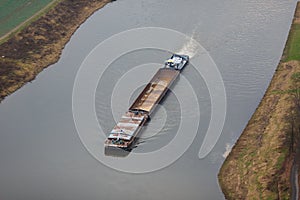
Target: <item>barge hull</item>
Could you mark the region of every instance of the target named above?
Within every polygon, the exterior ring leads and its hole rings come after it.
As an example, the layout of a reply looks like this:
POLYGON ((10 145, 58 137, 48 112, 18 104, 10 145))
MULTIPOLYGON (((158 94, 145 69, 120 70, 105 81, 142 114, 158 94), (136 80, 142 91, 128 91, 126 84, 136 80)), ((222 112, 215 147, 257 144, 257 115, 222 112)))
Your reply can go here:
POLYGON ((105 149, 117 149, 130 150, 130 148, 133 144, 137 137, 141 129, 147 121, 157 105, 161 100, 167 92, 173 83, 177 78, 184 67, 185 67, 189 60, 189 57, 186 55, 180 55, 174 54, 171 58, 167 60, 164 67, 159 69, 158 71, 146 86, 141 93, 133 103, 130 107, 128 111, 122 116, 120 120, 115 126, 109 135, 105 142, 105 149))
POLYGON ((129 109, 129 110, 134 111, 143 111, 149 114, 149 115, 152 113, 156 106, 164 96, 168 90, 169 88, 176 79, 180 73, 180 71, 167 68, 162 68, 158 70, 158 71, 144 89, 129 109))

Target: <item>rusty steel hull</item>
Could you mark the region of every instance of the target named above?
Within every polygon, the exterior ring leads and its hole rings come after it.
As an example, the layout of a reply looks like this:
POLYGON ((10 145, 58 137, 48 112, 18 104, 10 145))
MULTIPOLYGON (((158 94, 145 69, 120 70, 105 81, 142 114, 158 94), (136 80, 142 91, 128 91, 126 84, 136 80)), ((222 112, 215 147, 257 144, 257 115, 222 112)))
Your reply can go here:
POLYGON ((158 71, 146 86, 141 93, 133 103, 128 110, 114 127, 105 142, 105 149, 109 150, 110 149, 114 150, 118 148, 127 150, 131 150, 130 149, 137 137, 140 131, 155 109, 157 105, 165 95, 173 83, 177 78, 182 70, 189 61, 189 57, 185 55, 180 55, 174 54, 166 63, 164 68, 160 68, 158 71))
POLYGON ((118 123, 116 124, 105 142, 105 145, 111 147, 116 147, 125 149, 130 147, 137 136, 140 130, 146 122, 149 116, 145 113, 134 113, 129 111, 122 115, 122 116, 118 123), (114 139, 121 139, 122 142, 114 142, 114 139))
POLYGON ((173 83, 179 75, 181 71, 167 68, 162 68, 158 70, 158 71, 146 86, 131 106, 127 112, 123 115, 119 121, 115 126, 108 137, 105 142, 105 152, 113 152, 111 149, 114 149, 114 151, 118 148, 126 150, 130 150, 139 133, 141 129, 149 118, 151 114, 154 110, 157 105, 164 96, 173 83))
POLYGON ((180 71, 175 70, 166 68, 162 68, 158 70, 158 71, 144 89, 129 109, 129 110, 134 111, 143 111, 149 114, 150 115, 154 110, 156 106, 164 96, 168 90, 169 88, 176 79, 180 73, 180 71))

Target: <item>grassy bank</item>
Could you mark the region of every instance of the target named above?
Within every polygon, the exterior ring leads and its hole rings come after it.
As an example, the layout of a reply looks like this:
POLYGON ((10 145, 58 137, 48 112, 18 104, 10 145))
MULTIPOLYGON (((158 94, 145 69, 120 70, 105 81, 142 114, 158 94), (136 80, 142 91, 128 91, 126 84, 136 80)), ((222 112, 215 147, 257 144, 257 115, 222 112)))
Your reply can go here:
POLYGON ((54 63, 58 60, 63 48, 77 28, 94 12, 102 7, 112 0, 88 0, 90 1, 80 0, 76 1, 70 0, 59 1, 46 12, 27 26, 23 28, 0 45, 0 102, 6 96, 12 93, 22 86, 26 83, 34 79, 38 73, 48 66, 54 63))
POLYGON ((4 36, 7 33, 34 15, 54 0, 20 0, 16 1, 6 0, 1 0, 0 3, 0 37, 4 36))
POLYGON ((220 169, 219 180, 222 189, 227 199, 290 199, 291 195, 291 184, 290 179, 291 169, 295 156, 296 149, 298 145, 297 142, 300 136, 299 132, 300 128, 300 106, 300 32, 300 4, 298 3, 288 39, 281 61, 278 66, 270 84, 260 104, 227 158, 220 169))
MULTIPOLYGON (((27 12, 23 13, 23 15, 22 16, 22 12, 17 14, 11 12, 5 21, 4 17, 2 21, 4 23, 0 24, 0 25, 2 32, 0 36, 0 45, 18 33, 45 14, 50 10, 56 6, 61 0, 47 0, 48 4, 44 5, 44 7, 41 6, 41 2, 38 3, 39 7, 35 5, 26 9, 27 12), (12 17, 16 17, 18 19, 16 19, 12 17)), ((13 2, 15 7, 16 2, 12 1, 12 4, 13 2)), ((27 4, 27 6, 32 4, 30 3, 29 5, 30 0, 27 4)), ((17 10, 16 8, 17 12, 19 12, 18 8, 17 10)), ((4 9, 6 8, 1 8, 4 9)))

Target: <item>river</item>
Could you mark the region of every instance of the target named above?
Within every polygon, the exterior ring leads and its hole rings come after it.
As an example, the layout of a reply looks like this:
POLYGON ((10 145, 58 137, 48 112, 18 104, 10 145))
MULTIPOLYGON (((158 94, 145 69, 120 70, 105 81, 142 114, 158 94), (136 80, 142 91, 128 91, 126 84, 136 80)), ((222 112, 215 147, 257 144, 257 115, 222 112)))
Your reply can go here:
MULTIPOLYGON (((0 125, 1 129, 0 140, 0 199, 79 199, 101 199, 105 200, 128 199, 163 199, 168 200, 195 199, 224 199, 217 180, 217 173, 226 155, 239 136, 257 106, 267 87, 280 58, 289 30, 296 2, 292 0, 283 1, 277 0, 246 0, 242 1, 226 0, 197 1, 163 0, 119 0, 109 4, 90 17, 76 32, 66 46, 59 61, 38 75, 36 79, 5 99, 0 105, 0 125), (202 109, 199 132, 192 144, 184 154, 170 166, 154 172, 142 174, 133 174, 116 171, 102 164, 91 156, 80 140, 75 127, 72 112, 72 91, 76 74, 83 60, 96 45, 113 35, 126 30, 140 27, 161 27, 175 30, 194 37, 209 53, 218 67, 224 81, 227 98, 227 109, 225 125, 221 136, 210 154, 203 159, 198 159, 198 153, 204 137, 204 133, 208 126, 210 115, 209 94, 201 77, 193 72, 192 68, 186 68, 184 72, 185 77, 196 86, 199 80, 199 87, 194 89, 202 109)), ((115 82, 115 74, 122 74, 121 65, 128 66, 141 64, 145 61, 161 63, 169 54, 155 50, 134 51, 118 59, 106 73, 104 83, 115 82)), ((104 97, 111 96, 111 88, 98 86, 95 103, 100 124, 108 131, 114 124, 110 114, 105 115, 110 101, 104 97)), ((135 148, 134 152, 151 151, 164 145, 173 137, 171 133, 176 126, 168 122, 161 134, 152 139, 146 139, 135 148)), ((176 98, 171 93, 161 104, 176 117, 176 98)), ((159 120, 160 112, 158 111, 151 123, 155 125, 159 120)), ((184 92, 183 88, 178 87, 177 92, 184 92)), ((174 89, 181 84, 181 79, 174 89)))

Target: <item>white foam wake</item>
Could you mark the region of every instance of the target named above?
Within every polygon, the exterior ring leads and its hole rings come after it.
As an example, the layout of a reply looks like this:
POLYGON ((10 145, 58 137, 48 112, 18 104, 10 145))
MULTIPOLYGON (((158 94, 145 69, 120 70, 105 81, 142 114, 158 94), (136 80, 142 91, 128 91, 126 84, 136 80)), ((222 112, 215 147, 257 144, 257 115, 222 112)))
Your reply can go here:
POLYGON ((193 33, 191 37, 187 38, 187 42, 182 46, 180 50, 175 53, 180 54, 188 55, 191 58, 193 58, 197 53, 199 49, 198 48, 197 42, 194 38, 195 36, 195 32, 197 31, 193 31, 193 33))
POLYGON ((233 145, 229 143, 226 143, 225 151, 222 156, 225 158, 228 156, 232 149, 233 145))

